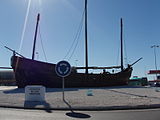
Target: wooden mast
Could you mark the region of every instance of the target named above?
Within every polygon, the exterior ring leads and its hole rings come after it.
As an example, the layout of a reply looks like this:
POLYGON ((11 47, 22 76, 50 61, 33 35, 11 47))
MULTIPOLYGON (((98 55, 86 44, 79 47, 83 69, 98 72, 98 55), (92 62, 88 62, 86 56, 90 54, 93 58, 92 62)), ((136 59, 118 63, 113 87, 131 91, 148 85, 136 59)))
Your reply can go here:
POLYGON ((35 32, 34 41, 32 55, 32 60, 34 60, 35 55, 35 51, 36 41, 38 29, 38 26, 40 18, 40 13, 38 13, 37 18, 36 28, 35 32))
POLYGON ((120 37, 121 41, 121 71, 125 70, 124 69, 123 64, 123 22, 121 17, 121 36, 120 34, 121 38, 120 37))
POLYGON ((87 77, 88 75, 88 44, 87 33, 88 35, 87 30, 87 0, 85 0, 85 64, 86 70, 85 71, 87 77))

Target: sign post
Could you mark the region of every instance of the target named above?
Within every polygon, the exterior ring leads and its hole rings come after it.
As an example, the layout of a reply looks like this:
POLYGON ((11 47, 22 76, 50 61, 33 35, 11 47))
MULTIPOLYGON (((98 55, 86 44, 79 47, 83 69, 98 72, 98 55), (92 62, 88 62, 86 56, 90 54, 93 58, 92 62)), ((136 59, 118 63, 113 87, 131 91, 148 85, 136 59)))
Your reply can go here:
POLYGON ((71 65, 66 61, 61 61, 57 63, 55 69, 57 75, 61 77, 62 77, 62 86, 63 96, 62 96, 64 101, 65 101, 64 94, 65 82, 64 78, 70 74, 71 72, 71 65))
POLYGON ((64 77, 62 77, 62 86, 63 96, 62 94, 63 100, 65 100, 64 95, 64 83, 65 85, 64 81, 64 77))

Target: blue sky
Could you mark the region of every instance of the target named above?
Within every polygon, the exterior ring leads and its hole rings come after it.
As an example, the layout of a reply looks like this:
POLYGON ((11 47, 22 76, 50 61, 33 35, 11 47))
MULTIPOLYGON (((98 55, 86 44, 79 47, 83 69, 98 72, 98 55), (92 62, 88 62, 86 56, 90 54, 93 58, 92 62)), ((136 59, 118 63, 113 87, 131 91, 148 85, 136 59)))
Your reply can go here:
MULTIPOLYGON (((124 30, 125 52, 125 63, 132 63, 139 58, 143 56, 143 60, 133 66, 133 76, 137 76, 142 77, 146 76, 152 79, 152 77, 149 77, 146 73, 151 69, 155 69, 154 62, 154 58, 153 49, 149 48, 153 45, 160 45, 160 6, 159 8, 160 2, 159 0, 88 0, 88 26, 89 60, 89 66, 106 66, 119 65, 120 63, 119 55, 120 45, 120 18, 123 17, 124 30)), ((84 0, 32 0, 29 7, 29 0, 1 0, 0 3, 0 51, 0 66, 10 66, 10 58, 12 53, 3 47, 5 45, 19 52, 26 57, 31 58, 32 52, 32 47, 37 13, 40 12, 41 16, 40 25, 40 29, 41 37, 43 41, 43 45, 47 58, 47 62, 56 63, 61 60, 65 57, 73 42, 76 34, 78 30, 78 27, 81 21, 84 8, 84 0), (25 32, 24 33, 24 37, 21 48, 20 46, 21 42, 22 34, 24 27, 25 18, 27 14, 27 7, 29 8, 25 32)), ((78 44, 73 55, 69 60, 70 64, 74 66, 84 66, 84 30, 82 30, 78 40, 78 44)), ((46 60, 45 59, 43 52, 41 43, 40 34, 38 36, 36 50, 38 53, 35 58, 42 61, 46 60)), ((160 53, 160 48, 157 48, 157 63, 158 69, 160 68, 159 59, 160 61, 159 51, 160 53)), ((72 51, 66 58, 67 61, 70 55, 71 55, 72 51)), ((97 72, 92 70, 89 72, 97 72)))

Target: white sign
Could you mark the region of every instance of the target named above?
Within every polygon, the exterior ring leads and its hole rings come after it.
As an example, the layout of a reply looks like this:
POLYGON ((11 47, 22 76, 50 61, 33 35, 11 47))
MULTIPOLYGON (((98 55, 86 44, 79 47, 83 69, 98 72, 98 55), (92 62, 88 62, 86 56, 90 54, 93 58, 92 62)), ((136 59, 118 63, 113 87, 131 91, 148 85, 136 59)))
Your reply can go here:
POLYGON ((26 86, 25 89, 25 101, 45 101, 45 87, 44 86, 36 85, 28 85, 30 86, 26 86))

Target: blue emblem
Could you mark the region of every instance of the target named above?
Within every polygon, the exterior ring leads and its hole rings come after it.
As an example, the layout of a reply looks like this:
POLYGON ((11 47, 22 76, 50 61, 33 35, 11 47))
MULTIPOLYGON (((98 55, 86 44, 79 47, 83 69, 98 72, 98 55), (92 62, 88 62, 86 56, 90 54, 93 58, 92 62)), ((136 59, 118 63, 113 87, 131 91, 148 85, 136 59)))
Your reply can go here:
POLYGON ((71 72, 71 65, 66 61, 61 61, 57 63, 55 69, 57 75, 61 77, 65 77, 69 75, 71 72))

